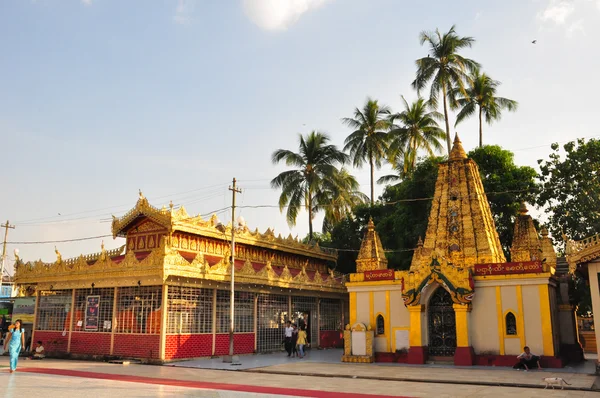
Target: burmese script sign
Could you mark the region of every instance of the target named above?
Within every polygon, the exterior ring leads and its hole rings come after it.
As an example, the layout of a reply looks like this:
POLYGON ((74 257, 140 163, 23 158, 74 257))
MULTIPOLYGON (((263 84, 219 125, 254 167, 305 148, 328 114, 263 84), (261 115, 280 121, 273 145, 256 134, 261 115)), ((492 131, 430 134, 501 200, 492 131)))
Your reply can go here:
POLYGON ((522 274, 535 273, 542 273, 543 271, 542 263, 538 261, 532 261, 528 262, 495 263, 487 264, 476 264, 474 267, 474 276, 500 275, 522 274))
POLYGON ((364 281, 373 281, 390 280, 394 280, 395 278, 394 270, 392 269, 388 269, 386 270, 379 270, 365 271, 364 274, 364 281))

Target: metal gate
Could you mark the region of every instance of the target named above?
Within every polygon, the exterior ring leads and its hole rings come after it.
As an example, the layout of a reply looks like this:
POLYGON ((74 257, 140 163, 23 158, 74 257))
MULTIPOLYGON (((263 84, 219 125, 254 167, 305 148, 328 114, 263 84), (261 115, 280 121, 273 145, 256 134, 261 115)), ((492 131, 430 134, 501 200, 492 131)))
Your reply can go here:
POLYGON ((430 356, 453 356, 456 348, 456 325, 452 299, 449 293, 443 288, 439 287, 433 294, 429 301, 428 310, 428 315, 429 343, 428 350, 430 356))
POLYGON ((292 320, 299 328, 303 323, 307 328, 307 342, 312 346, 316 347, 318 339, 318 332, 319 334, 318 325, 317 300, 315 297, 293 296, 292 299, 292 320))
POLYGON ((285 323, 288 319, 289 315, 288 300, 288 296, 280 295, 258 294, 257 332, 257 352, 265 352, 283 350, 285 323))

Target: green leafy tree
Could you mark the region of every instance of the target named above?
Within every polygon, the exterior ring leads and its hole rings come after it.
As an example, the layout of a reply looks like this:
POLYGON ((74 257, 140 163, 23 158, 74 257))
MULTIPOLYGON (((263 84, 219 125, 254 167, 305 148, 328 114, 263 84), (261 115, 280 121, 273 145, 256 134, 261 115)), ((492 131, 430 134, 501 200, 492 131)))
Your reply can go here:
POLYGON ((429 111, 429 102, 421 98, 409 105, 403 96, 404 110, 392 116, 391 118, 393 125, 390 134, 391 139, 390 148, 390 157, 394 165, 402 164, 404 176, 409 175, 414 169, 416 164, 418 152, 422 150, 430 157, 435 156, 435 153, 441 151, 443 147, 440 141, 446 138, 446 133, 438 125, 437 120, 443 120, 443 115, 436 111, 429 111), (401 161, 395 160, 401 158, 401 161))
POLYGON ((370 195, 371 205, 374 205, 374 172, 375 168, 379 168, 388 151, 388 131, 391 124, 389 118, 391 112, 389 107, 383 105, 379 105, 377 100, 369 98, 362 109, 355 108, 353 118, 343 118, 342 122, 349 127, 354 130, 345 140, 344 152, 348 150, 355 167, 362 167, 364 162, 368 162, 370 169, 370 195))
POLYGON ((271 186, 276 189, 282 189, 279 201, 280 212, 287 206, 286 218, 291 226, 295 225, 299 210, 306 207, 309 219, 309 237, 313 237, 313 223, 314 215, 327 203, 323 203, 325 195, 322 190, 335 184, 335 179, 339 172, 337 166, 344 164, 349 159, 346 154, 338 150, 335 145, 328 144, 330 138, 325 134, 314 131, 305 136, 299 135, 299 147, 297 153, 289 150, 279 149, 272 154, 272 162, 277 165, 281 160, 285 161, 286 165, 295 168, 281 173, 271 181, 271 186))
POLYGON ((452 148, 448 111, 448 102, 453 103, 454 99, 455 87, 466 96, 465 83, 467 79, 467 72, 473 71, 479 67, 479 63, 458 54, 460 50, 472 46, 475 40, 471 37, 461 37, 456 34, 454 25, 450 30, 443 34, 438 31, 432 32, 421 32, 420 37, 421 45, 427 43, 429 47, 429 55, 416 61, 417 69, 416 78, 411 85, 420 93, 431 81, 430 94, 430 99, 432 106, 437 106, 440 91, 442 95, 448 154, 452 148))
POLYGON ((339 222, 346 217, 352 214, 352 208, 368 202, 369 198, 365 194, 360 191, 360 185, 354 176, 349 173, 347 169, 343 168, 335 173, 334 178, 325 181, 325 185, 321 191, 317 202, 327 204, 323 206, 325 214, 322 231, 326 233, 331 230, 332 226, 339 222))
POLYGON ((538 189, 537 180, 537 172, 529 166, 517 166, 514 162, 514 154, 496 145, 487 145, 473 150, 467 153, 478 165, 484 188, 487 196, 503 250, 507 259, 510 259, 510 248, 512 244, 514 231, 514 221, 519 209, 521 201, 535 204, 538 189))
POLYGON ((600 233, 600 140, 594 139, 587 140, 579 139, 561 146, 565 154, 561 154, 561 147, 557 144, 552 144, 552 152, 547 160, 538 160, 540 171, 541 192, 538 198, 538 206, 543 207, 548 217, 547 227, 557 242, 561 243, 561 237, 563 233, 572 239, 579 240, 600 233))
MULTIPOLYGON (((412 259, 413 251, 420 237, 424 239, 436 183, 439 163, 445 160, 442 156, 418 161, 413 173, 398 184, 385 187, 381 203, 366 210, 360 206, 354 209, 354 216, 337 225, 331 232, 332 247, 348 250, 359 250, 362 237, 362 230, 368 221, 368 217, 372 216, 382 241, 391 268, 408 269, 412 259)), ((533 202, 536 189, 536 171, 528 166, 515 166, 513 153, 496 146, 485 146, 469 152, 469 156, 478 163, 483 185, 487 195, 503 249, 508 258, 514 230, 514 220, 522 200, 533 202)), ((353 268, 357 252, 346 252, 338 258, 338 266, 345 270, 353 268)))
POLYGON ((484 73, 481 73, 479 69, 475 69, 467 80, 467 86, 464 93, 462 90, 455 88, 453 95, 456 99, 454 106, 460 109, 456 119, 456 125, 475 114, 477 111, 479 124, 479 147, 483 147, 483 118, 485 118, 486 123, 490 124, 501 119, 502 114, 502 110, 516 111, 518 106, 517 102, 513 100, 497 96, 496 93, 498 87, 501 83, 492 79, 484 73))

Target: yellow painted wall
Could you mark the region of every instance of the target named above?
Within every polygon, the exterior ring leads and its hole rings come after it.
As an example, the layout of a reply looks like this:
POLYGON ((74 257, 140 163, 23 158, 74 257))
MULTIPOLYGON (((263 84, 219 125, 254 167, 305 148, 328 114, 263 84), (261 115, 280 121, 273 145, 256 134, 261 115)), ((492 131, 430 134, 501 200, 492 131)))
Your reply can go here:
POLYGON ((390 291, 390 306, 391 316, 390 321, 392 328, 397 327, 408 327, 410 324, 410 316, 408 310, 404 304, 402 299, 402 295, 400 291, 390 291))
MULTIPOLYGON (((600 287, 598 283, 598 273, 600 273, 600 263, 596 262, 588 264, 588 270, 593 311, 596 315, 600 313, 600 287)), ((600 325, 596 325, 595 329, 596 342, 600 342, 600 325)), ((600 344, 597 344, 597 354, 600 359, 600 344)))
POLYGON ((387 352, 389 351, 387 347, 388 343, 387 337, 381 336, 383 337, 375 337, 375 352, 387 352))
POLYGON ((509 310, 518 311, 517 292, 517 286, 501 286, 502 310, 503 314, 504 313, 509 310))
MULTIPOLYGON (((386 295, 385 291, 377 291, 373 293, 374 297, 374 312, 375 314, 380 313, 386 317, 386 295)), ((373 327, 375 326, 374 324, 373 327)))
POLYGON ((370 292, 356 292, 357 321, 355 322, 361 322, 368 326, 369 326, 371 321, 370 314, 371 307, 370 304, 370 292))
POLYGON ((492 352, 499 353, 499 345, 498 322, 496 307, 496 291, 495 287, 476 288, 476 296, 472 303, 472 311, 470 315, 471 327, 470 326, 471 343, 476 353, 485 352, 492 352))
MULTIPOLYGON (((530 347, 531 350, 534 354, 539 355, 543 354, 543 343, 542 326, 540 310, 540 304, 539 285, 522 286, 525 331, 525 344, 530 347)), ((523 351, 521 346, 520 351, 507 353, 508 354, 518 354, 523 351)))

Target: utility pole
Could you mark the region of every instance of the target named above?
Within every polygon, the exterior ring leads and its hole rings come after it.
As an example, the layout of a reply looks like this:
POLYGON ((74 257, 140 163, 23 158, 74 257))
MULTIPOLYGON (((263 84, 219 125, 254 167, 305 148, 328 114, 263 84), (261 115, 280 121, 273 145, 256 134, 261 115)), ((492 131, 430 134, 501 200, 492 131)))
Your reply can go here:
POLYGON ((7 220, 5 224, 1 225, 0 226, 0 227, 5 228, 5 234, 3 243, 2 260, 1 268, 0 273, 0 294, 1 296, 4 273, 6 254, 6 247, 7 243, 8 231, 10 229, 15 229, 15 226, 11 226, 8 220, 7 220))
POLYGON ((241 190, 236 187, 236 179, 233 178, 232 186, 228 187, 232 192, 232 211, 231 248, 231 255, 230 259, 231 263, 231 275, 230 318, 229 348, 229 357, 232 365, 238 364, 234 362, 234 332, 235 328, 234 315, 234 310, 235 292, 234 288, 235 266, 235 215, 236 193, 241 193, 241 190))

